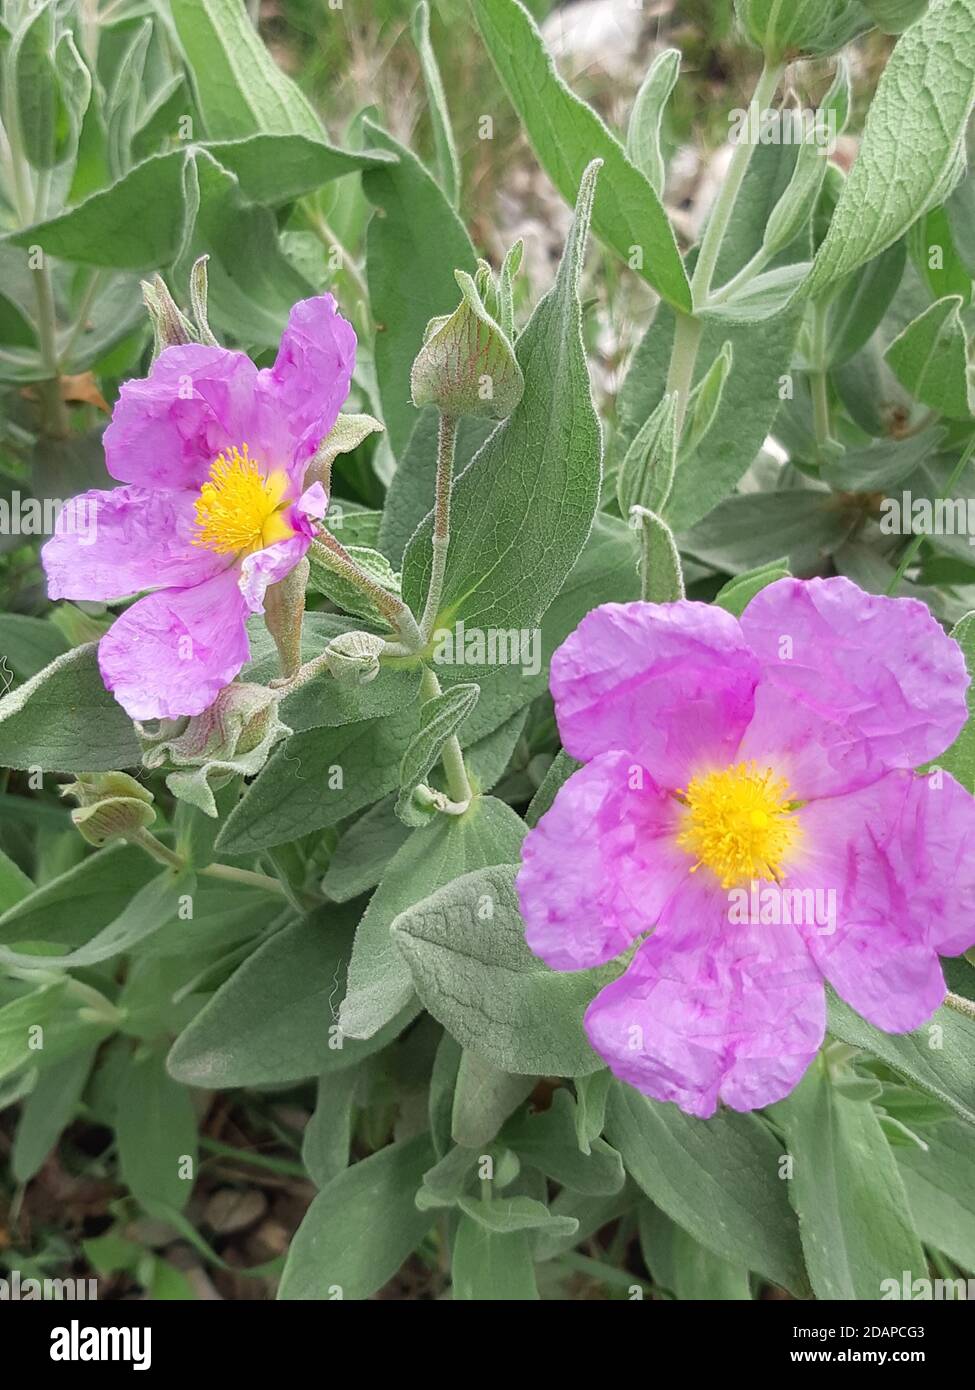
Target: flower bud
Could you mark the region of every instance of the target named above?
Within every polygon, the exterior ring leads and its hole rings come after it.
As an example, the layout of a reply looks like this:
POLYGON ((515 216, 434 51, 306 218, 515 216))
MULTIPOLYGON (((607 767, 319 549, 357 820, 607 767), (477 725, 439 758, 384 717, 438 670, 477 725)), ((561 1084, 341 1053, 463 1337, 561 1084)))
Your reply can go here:
POLYGON ((384 639, 376 635, 360 631, 353 631, 338 635, 330 641, 325 651, 326 665, 331 675, 337 679, 357 684, 365 684, 375 678, 380 669, 379 656, 385 645, 384 639))
POLYGON ((60 795, 74 797, 80 805, 70 813, 72 822, 85 840, 97 848, 114 839, 124 838, 151 825, 156 818, 152 793, 129 775, 119 771, 95 774, 80 774, 77 780, 60 788, 60 795))
POLYGON ((461 304, 451 316, 430 320, 423 345, 413 364, 411 375, 412 400, 417 407, 433 404, 448 417, 473 416, 500 420, 509 416, 518 404, 524 391, 524 379, 508 337, 486 308, 474 280, 464 272, 456 270, 455 275, 463 296, 461 304))
POLYGON ((838 51, 858 35, 873 26, 873 20, 860 0, 784 0, 734 0, 739 21, 748 38, 764 51, 767 61, 777 63, 806 55, 823 55, 838 51))
POLYGON ((145 725, 136 725, 143 747, 143 767, 154 770, 167 765, 174 769, 165 779, 173 795, 194 805, 214 818, 218 810, 213 793, 236 776, 252 777, 261 769, 275 744, 292 732, 278 717, 278 693, 264 686, 236 681, 222 690, 210 707, 199 715, 175 721, 160 721, 158 727, 151 730, 145 725))

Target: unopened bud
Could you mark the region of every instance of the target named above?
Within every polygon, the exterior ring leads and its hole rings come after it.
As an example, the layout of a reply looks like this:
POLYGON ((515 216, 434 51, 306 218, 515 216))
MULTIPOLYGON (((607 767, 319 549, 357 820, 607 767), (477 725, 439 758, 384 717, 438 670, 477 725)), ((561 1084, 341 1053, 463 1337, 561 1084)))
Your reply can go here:
POLYGON ((151 825, 156 818, 152 793, 129 775, 120 771, 96 774, 80 774, 76 781, 60 788, 60 795, 74 797, 80 805, 71 812, 72 823, 87 842, 98 847, 114 839, 125 838, 151 825))
POLYGON ((474 280, 464 272, 456 270, 455 275, 463 296, 460 306, 448 318, 432 320, 428 327, 423 346, 413 364, 411 375, 412 399, 417 408, 431 403, 448 417, 476 416, 498 420, 507 418, 518 405, 524 390, 524 379, 509 338, 484 305, 474 280))
POLYGON ((736 13, 747 37, 763 50, 768 61, 776 63, 806 55, 823 55, 838 51, 861 33, 872 27, 873 21, 859 0, 780 0, 735 0, 736 13))
POLYGON ((375 678, 380 668, 379 657, 385 646, 384 639, 374 634, 358 631, 353 631, 338 635, 329 642, 325 654, 327 668, 334 678, 358 684, 364 684, 375 678))

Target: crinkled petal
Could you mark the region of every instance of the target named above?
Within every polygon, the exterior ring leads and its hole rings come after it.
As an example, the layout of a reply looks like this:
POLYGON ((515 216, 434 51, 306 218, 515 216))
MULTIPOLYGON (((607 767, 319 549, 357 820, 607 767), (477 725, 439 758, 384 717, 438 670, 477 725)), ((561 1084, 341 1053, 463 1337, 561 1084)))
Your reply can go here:
POLYGON ((151 488, 200 489, 215 458, 227 447, 249 444, 252 456, 265 463, 257 436, 256 393, 258 370, 244 353, 195 344, 166 348, 155 361, 147 378, 125 382, 103 441, 108 472, 117 479, 151 488))
POLYGON ((738 760, 772 768, 777 776, 787 781, 791 799, 802 800, 839 794, 876 781, 887 769, 873 742, 864 738, 845 718, 828 718, 783 687, 768 682, 759 685, 755 692, 754 716, 744 734, 738 753, 738 760))
POLYGON ((268 587, 286 577, 294 568, 306 553, 311 540, 305 532, 300 533, 264 548, 245 557, 240 568, 239 588, 251 613, 262 613, 265 593, 268 587))
POLYGON ((695 774, 730 763, 752 714, 754 690, 759 678, 759 665, 746 644, 736 619, 717 607, 684 601, 667 604, 632 603, 603 605, 590 613, 555 653, 552 663, 551 686, 564 747, 572 756, 583 761, 610 750, 625 750, 649 769, 658 785, 670 788, 684 786, 695 774))
POLYGON ((954 954, 975 943, 975 809, 968 794, 944 773, 930 779, 895 770, 865 789, 808 804, 798 813, 804 834, 788 877, 788 886, 832 892, 835 909, 832 923, 803 928, 813 957, 836 991, 872 1024, 888 1032, 911 1031, 926 1022, 945 997, 945 984, 937 953, 954 954))
POLYGON ((871 753, 887 768, 912 768, 936 757, 952 743, 967 718, 965 694, 969 681, 961 650, 946 634, 923 603, 910 599, 895 599, 867 594, 844 577, 806 581, 782 579, 762 590, 747 607, 741 619, 742 631, 764 668, 765 678, 824 717, 871 744, 871 753))
POLYGON ((825 1001, 822 980, 800 935, 792 929, 730 924, 727 894, 708 881, 694 879, 673 900, 667 912, 674 925, 662 927, 640 947, 624 975, 601 992, 586 1011, 586 1027, 592 1045, 617 1076, 658 1101, 673 1101, 688 1114, 704 1118, 713 1114, 719 1101, 744 1112, 783 1099, 798 1083, 821 1044, 825 1030, 825 1001))
POLYGON ((233 679, 249 656, 245 624, 248 609, 238 586, 238 570, 229 568, 218 576, 191 588, 162 590, 141 599, 120 616, 99 645, 99 665, 106 686, 134 719, 140 720, 197 715, 207 708, 222 688, 233 679))
POLYGON ((674 799, 657 788, 648 774, 625 753, 600 754, 561 787, 550 810, 526 837, 517 886, 529 947, 554 969, 571 970, 598 965, 619 955, 635 938, 653 927, 671 894, 689 874, 692 860, 674 844, 679 808, 674 799))
POLYGON ((228 558, 192 544, 195 528, 194 505, 198 492, 155 490, 126 485, 111 491, 89 491, 71 500, 61 511, 53 537, 43 546, 41 557, 48 581, 50 599, 115 600, 153 587, 191 587, 226 570, 228 558))
POLYGON ((305 463, 331 429, 348 394, 356 353, 356 335, 351 325, 338 314, 335 298, 329 293, 298 302, 292 307, 274 365, 259 374, 258 391, 265 435, 273 429, 282 454, 281 466, 293 466, 294 476, 300 477, 305 463))

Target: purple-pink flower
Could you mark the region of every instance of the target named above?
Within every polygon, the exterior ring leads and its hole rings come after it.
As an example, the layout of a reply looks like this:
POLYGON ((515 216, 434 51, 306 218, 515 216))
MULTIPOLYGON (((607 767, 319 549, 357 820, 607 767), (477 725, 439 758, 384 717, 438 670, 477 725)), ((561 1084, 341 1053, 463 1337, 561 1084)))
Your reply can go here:
POLYGON ((249 656, 245 623, 250 613, 262 612, 265 589, 286 576, 303 557, 328 501, 320 481, 303 487, 309 460, 336 420, 349 389, 357 345, 353 328, 337 312, 333 296, 323 295, 294 305, 273 366, 259 370, 244 353, 195 344, 165 348, 145 379, 126 382, 104 438, 107 469, 124 486, 86 494, 63 512, 56 533, 41 552, 51 598, 114 601, 147 590, 152 591, 127 608, 99 643, 99 665, 105 684, 134 719, 169 718, 202 713, 239 671, 249 656), (93 534, 80 534, 69 522, 80 506, 96 519, 93 534))
POLYGON ((929 1019, 946 995, 939 955, 957 955, 975 943, 975 803, 945 771, 914 772, 948 748, 965 724, 968 677, 960 650, 919 601, 869 596, 844 578, 806 581, 783 579, 761 591, 738 620, 719 608, 696 603, 605 605, 589 614, 553 657, 551 686, 564 748, 584 765, 560 790, 551 809, 526 839, 518 888, 530 948, 556 970, 576 970, 608 963, 646 935, 623 974, 596 996, 585 1017, 590 1041, 617 1075, 655 1099, 675 1102, 689 1114, 707 1118, 721 1102, 741 1111, 768 1105, 792 1091, 822 1042, 825 1028, 824 979, 870 1023, 888 1032, 912 1031, 929 1019))

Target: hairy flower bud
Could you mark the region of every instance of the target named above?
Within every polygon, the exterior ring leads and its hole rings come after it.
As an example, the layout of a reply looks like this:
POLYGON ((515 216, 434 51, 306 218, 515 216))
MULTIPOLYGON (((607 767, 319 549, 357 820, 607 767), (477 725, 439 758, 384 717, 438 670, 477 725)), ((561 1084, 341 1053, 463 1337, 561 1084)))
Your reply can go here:
POLYGON ((734 0, 739 21, 747 36, 764 51, 768 61, 777 63, 804 55, 821 55, 838 51, 858 35, 873 26, 874 21, 860 0, 734 0))
POLYGON ((509 338, 486 308, 474 279, 461 270, 454 273, 463 296, 461 304, 451 316, 430 320, 423 345, 413 364, 411 375, 412 399, 417 408, 433 403, 444 415, 451 417, 472 416, 501 420, 509 416, 518 404, 524 391, 524 379, 509 338))
POLYGON ((177 798, 187 801, 214 818, 218 814, 214 793, 235 776, 254 776, 261 769, 275 744, 292 732, 278 717, 278 694, 268 687, 236 681, 223 689, 211 706, 200 715, 175 721, 161 721, 156 729, 136 724, 143 747, 143 766, 153 770, 167 765, 173 769, 166 778, 166 784, 177 798))
POLYGON ((329 642, 325 654, 327 667, 332 676, 340 680, 364 684, 375 678, 379 671, 379 656, 385 645, 384 640, 376 635, 360 631, 353 631, 338 635, 329 642))
POLYGON ((85 840, 97 848, 114 839, 124 838, 151 825, 156 818, 152 793, 129 775, 119 771, 95 774, 80 774, 76 781, 60 788, 60 795, 74 797, 80 805, 70 813, 72 822, 85 840))

